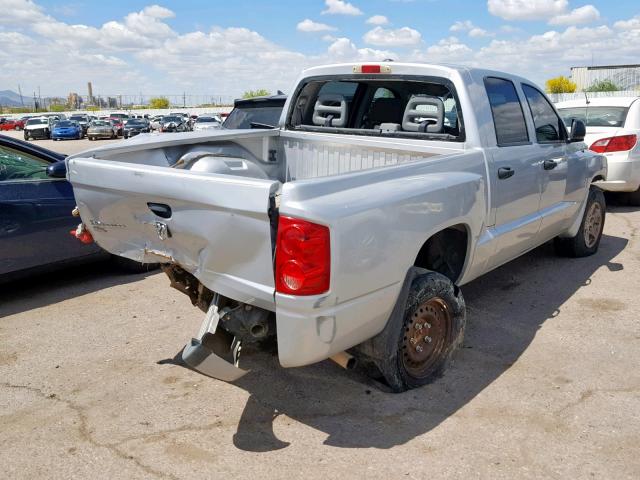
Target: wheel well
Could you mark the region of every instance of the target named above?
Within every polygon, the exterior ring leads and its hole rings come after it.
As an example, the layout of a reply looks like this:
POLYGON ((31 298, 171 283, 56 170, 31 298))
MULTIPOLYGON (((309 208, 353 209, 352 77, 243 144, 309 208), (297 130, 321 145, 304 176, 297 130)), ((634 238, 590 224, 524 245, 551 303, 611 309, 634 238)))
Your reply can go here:
POLYGON ((422 246, 413 265, 443 274, 455 283, 459 278, 465 263, 468 246, 468 233, 467 229, 464 225, 458 224, 447 228, 431 236, 422 246))
POLYGON ((602 181, 606 179, 601 175, 598 175, 592 179, 592 183, 598 181, 602 181))

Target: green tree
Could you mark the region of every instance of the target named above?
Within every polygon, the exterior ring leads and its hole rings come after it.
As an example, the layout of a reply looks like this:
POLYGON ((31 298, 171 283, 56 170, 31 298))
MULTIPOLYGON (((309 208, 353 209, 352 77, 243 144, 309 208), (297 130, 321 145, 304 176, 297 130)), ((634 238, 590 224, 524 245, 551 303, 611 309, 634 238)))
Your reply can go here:
POLYGON ((597 81, 593 83, 590 87, 584 90, 590 92, 608 92, 621 90, 618 86, 610 80, 600 80, 602 81, 597 81))
POLYGON ((573 93, 576 91, 577 85, 568 78, 563 76, 557 76, 559 77, 552 78, 546 81, 546 89, 547 93, 573 93))
POLYGON ((243 99, 253 98, 255 97, 266 96, 271 95, 270 91, 269 91, 265 89, 259 89, 255 90, 249 90, 244 92, 242 96, 243 99))
POLYGON ((164 109, 169 108, 170 104, 169 100, 167 98, 163 97, 155 97, 150 99, 149 104, 150 108, 155 109, 164 109))

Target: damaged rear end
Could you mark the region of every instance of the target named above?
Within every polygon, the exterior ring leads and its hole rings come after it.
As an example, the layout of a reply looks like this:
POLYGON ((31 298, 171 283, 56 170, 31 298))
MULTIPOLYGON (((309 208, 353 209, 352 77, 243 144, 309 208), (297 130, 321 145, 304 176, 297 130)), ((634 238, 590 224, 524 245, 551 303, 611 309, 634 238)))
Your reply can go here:
POLYGON ((207 313, 201 329, 183 351, 183 359, 189 365, 204 374, 231 382, 246 373, 237 366, 242 344, 267 341, 275 336, 273 242, 277 220, 276 202, 281 186, 280 181, 263 178, 253 178, 182 169, 79 157, 67 159, 68 177, 72 184, 80 215, 86 228, 100 246, 111 253, 144 263, 161 263, 173 287, 188 295, 193 303, 207 313))

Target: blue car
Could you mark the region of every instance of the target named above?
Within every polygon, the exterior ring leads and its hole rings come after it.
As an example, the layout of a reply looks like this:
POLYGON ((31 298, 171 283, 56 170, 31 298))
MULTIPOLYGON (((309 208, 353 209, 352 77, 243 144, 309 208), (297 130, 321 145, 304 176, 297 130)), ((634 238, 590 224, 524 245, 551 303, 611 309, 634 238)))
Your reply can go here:
POLYGON ((51 135, 52 140, 71 139, 82 139, 84 135, 84 132, 81 125, 77 122, 69 120, 64 120, 56 123, 53 128, 51 135))
MULTIPOLYGON (((109 254, 94 243, 84 244, 69 233, 81 222, 70 214, 76 205, 71 185, 66 180, 65 156, 20 140, 0 135, 0 282, 19 276, 27 275, 44 267, 49 268, 73 262, 102 258, 109 258, 109 254)), ((154 265, 145 265, 119 257, 112 257, 118 264, 129 271, 137 272, 150 270, 154 265)))

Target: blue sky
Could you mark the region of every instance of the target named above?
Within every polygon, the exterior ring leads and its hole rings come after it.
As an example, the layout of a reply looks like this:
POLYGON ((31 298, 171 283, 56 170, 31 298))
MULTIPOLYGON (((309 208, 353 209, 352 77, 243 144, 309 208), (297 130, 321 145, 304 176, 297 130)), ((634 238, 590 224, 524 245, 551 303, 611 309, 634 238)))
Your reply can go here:
POLYGON ((44 94, 65 95, 70 91, 85 92, 88 79, 104 94, 165 93, 181 92, 235 96, 250 88, 289 89, 301 69, 323 63, 377 60, 390 57, 400 61, 446 62, 508 70, 531 78, 538 83, 558 74, 569 74, 569 66, 591 64, 639 63, 640 59, 640 1, 634 0, 605 1, 545 0, 292 0, 270 1, 230 0, 163 2, 155 1, 104 1, 0 0, 0 42, 4 48, 0 52, 0 89, 15 89, 18 80, 27 92, 40 85, 44 94))

